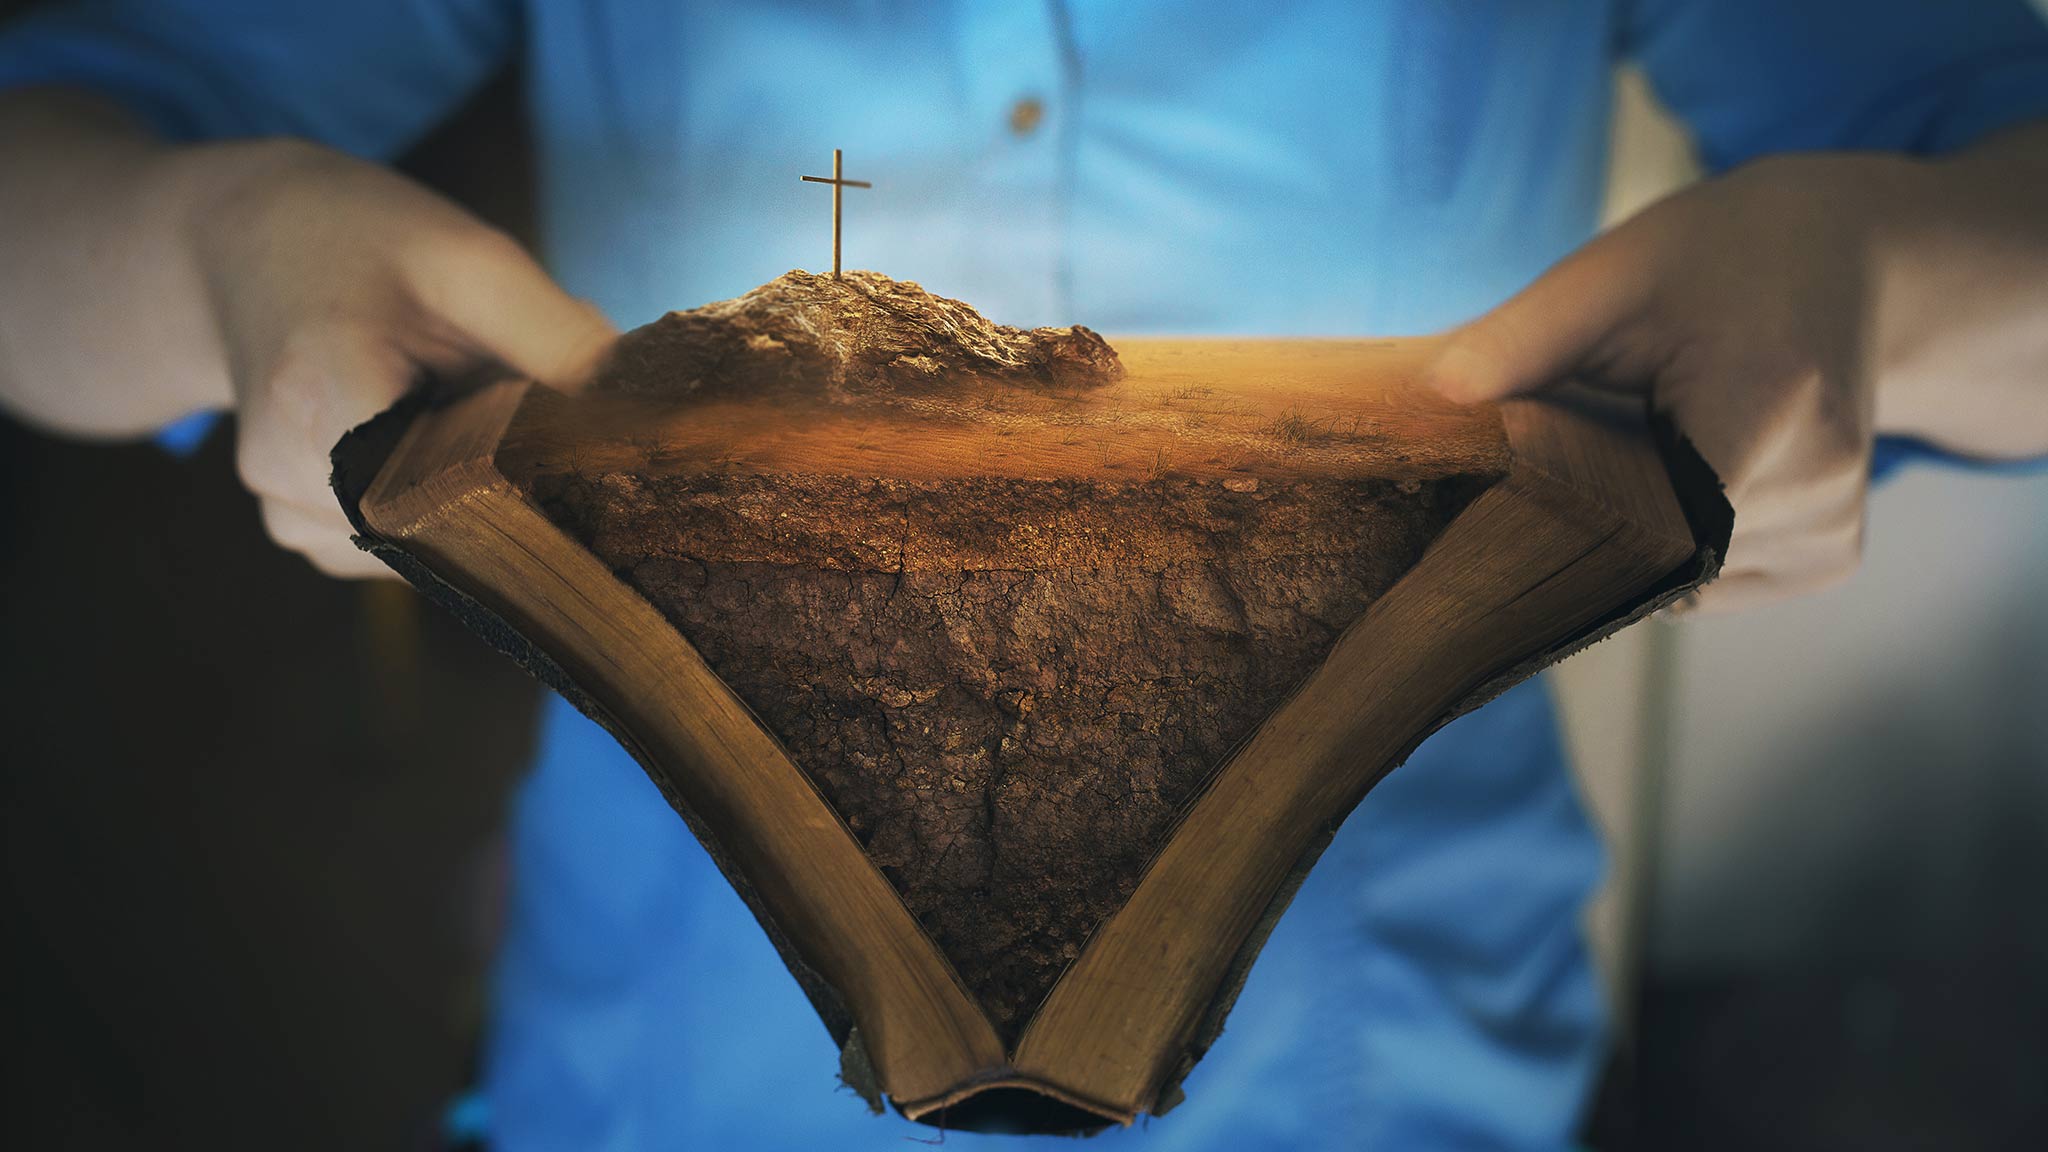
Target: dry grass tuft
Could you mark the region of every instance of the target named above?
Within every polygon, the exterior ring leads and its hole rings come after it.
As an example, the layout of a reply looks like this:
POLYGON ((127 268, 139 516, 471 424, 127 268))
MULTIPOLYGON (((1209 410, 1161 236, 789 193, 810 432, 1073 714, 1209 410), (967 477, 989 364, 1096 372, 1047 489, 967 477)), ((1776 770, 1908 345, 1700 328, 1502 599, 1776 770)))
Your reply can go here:
POLYGON ((1171 470, 1171 454, 1167 446, 1160 446, 1156 451, 1153 459, 1147 470, 1146 479, 1155 481, 1167 477, 1171 470))
POLYGON ((1324 422, 1310 418, 1298 408, 1294 408, 1274 421, 1265 430, 1271 435, 1290 446, 1299 446, 1307 444, 1325 435, 1324 422))

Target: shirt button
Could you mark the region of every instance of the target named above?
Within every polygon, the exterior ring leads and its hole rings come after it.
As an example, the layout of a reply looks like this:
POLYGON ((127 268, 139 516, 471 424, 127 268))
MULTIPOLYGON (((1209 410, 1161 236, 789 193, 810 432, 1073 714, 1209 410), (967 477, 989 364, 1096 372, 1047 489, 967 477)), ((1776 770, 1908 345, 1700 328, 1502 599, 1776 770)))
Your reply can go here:
POLYGON ((1027 95, 1019 98, 1010 107, 1007 118, 1008 127, 1012 134, 1019 138, 1026 138, 1034 134, 1043 121, 1045 110, 1042 100, 1036 96, 1027 95))

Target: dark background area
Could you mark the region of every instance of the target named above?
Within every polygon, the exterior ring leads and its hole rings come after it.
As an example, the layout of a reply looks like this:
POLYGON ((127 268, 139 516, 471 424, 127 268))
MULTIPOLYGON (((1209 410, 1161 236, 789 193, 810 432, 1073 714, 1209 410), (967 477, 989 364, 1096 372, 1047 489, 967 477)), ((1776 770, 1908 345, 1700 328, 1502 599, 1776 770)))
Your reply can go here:
POLYGON ((493 832, 528 745, 534 689, 522 674, 395 585, 341 585, 269 544, 231 470, 231 432, 223 427, 193 460, 175 460, 151 447, 91 448, 49 441, 0 424, 0 621, 6 735, 5 1030, 9 1052, 0 1142, 11 1148, 425 1148, 439 1104, 462 1083, 481 1009, 482 959, 497 882, 493 832))
MULTIPOLYGON (((8 1057, 0 1142, 11 1148, 434 1148, 439 1108, 471 1075, 501 866, 498 840, 507 799, 529 752, 536 689, 523 675, 397 584, 341 585, 270 545, 232 471, 232 427, 224 423, 193 458, 177 459, 148 444, 89 445, 49 439, 0 417, 0 720, 6 731, 5 1029, 8 1057)), ((2015 1149, 2048 1147, 2048 948, 2034 920, 2002 924, 1991 900, 1971 930, 1908 955, 1878 955, 1818 968, 1714 976, 1647 969, 1640 984, 1638 1044, 1615 1059, 1589 1130, 1599 1149, 2015 1149)), ((407 169, 530 240, 532 181, 516 77, 503 77, 406 160, 407 169)), ((2012 892, 2039 891, 2041 878, 2008 874, 2012 892)))
MULTIPOLYGON (((503 870, 499 837, 508 797, 530 754, 538 686, 399 583, 337 583, 267 541, 253 500, 234 478, 232 422, 223 421, 191 458, 179 459, 151 444, 83 444, 46 437, 0 415, 0 722, 5 732, 4 1032, 8 1051, 0 1145, 11 1149, 424 1149, 437 1147, 440 1111, 471 1077, 503 870)), ((404 161, 407 169, 524 237, 531 217, 516 79, 505 76, 404 161)))

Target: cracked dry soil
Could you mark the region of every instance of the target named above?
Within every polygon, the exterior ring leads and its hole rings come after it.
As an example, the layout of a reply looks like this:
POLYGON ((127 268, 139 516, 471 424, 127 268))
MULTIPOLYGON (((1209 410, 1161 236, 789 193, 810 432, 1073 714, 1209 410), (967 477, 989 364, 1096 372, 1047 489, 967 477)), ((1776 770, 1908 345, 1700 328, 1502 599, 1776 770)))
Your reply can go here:
POLYGON ((1125 901, 1180 810, 1210 773, 1324 657, 1339 632, 1396 581, 1484 483, 1454 478, 1422 486, 1327 478, 1239 493, 1212 481, 1090 482, 987 477, 917 481, 703 473, 545 477, 534 493, 544 510, 657 606, 755 712, 816 783, 997 1024, 1012 1039, 1094 928, 1125 901))

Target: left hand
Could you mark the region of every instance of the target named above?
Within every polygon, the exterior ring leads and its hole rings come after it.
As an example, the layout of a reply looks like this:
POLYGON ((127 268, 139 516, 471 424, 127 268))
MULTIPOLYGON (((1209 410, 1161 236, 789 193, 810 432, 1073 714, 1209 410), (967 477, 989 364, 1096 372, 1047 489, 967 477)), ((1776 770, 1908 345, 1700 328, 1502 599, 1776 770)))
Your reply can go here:
POLYGON ((1584 246, 1499 308, 1452 332, 1430 373, 1433 385, 1451 399, 1470 403, 1532 392, 1565 379, 1649 395, 1715 468, 1735 509, 1734 534, 1722 576, 1699 595, 1701 608, 1737 609, 1837 583, 1859 563, 1872 443, 1878 430, 1916 435, 1957 452, 1999 456, 2048 452, 2048 228, 2033 204, 2048 201, 2048 131, 2036 127, 1942 163, 1881 154, 1819 154, 1762 160, 1672 196, 1584 246))

